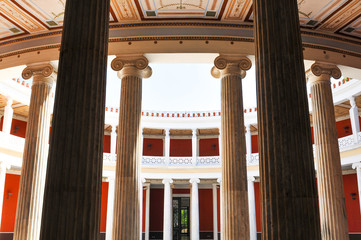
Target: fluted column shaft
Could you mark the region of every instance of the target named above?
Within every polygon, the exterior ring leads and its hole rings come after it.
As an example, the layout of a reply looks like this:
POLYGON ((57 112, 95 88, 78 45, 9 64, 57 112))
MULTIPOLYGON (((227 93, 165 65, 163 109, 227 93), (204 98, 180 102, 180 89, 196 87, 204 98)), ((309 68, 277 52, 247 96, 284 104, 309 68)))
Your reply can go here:
POLYGON ((4 109, 3 123, 2 132, 9 134, 10 134, 12 122, 13 114, 13 107, 12 109, 13 100, 10 96, 9 98, 8 96, 6 105, 4 109))
POLYGON ((192 185, 191 192, 191 216, 190 223, 191 221, 191 226, 190 230, 191 240, 198 240, 200 239, 199 226, 199 203, 198 184, 200 183, 200 179, 196 178, 193 178, 189 180, 192 185))
POLYGON ((223 217, 222 239, 236 239, 238 240, 249 239, 249 221, 248 206, 247 183, 247 178, 244 125, 242 91, 242 77, 245 77, 245 71, 251 67, 251 61, 247 58, 238 56, 234 57, 226 56, 221 55, 214 60, 215 66, 212 70, 213 77, 221 77, 221 109, 222 159, 222 186, 224 210, 223 217))
POLYGON ((114 175, 113 177, 109 177, 108 186, 108 195, 107 208, 106 227, 106 240, 112 240, 113 222, 114 203, 114 196, 115 186, 115 182, 114 175))
POLYGON ((247 162, 251 162, 252 151, 252 147, 251 134, 250 124, 247 124, 246 127, 246 142, 247 158, 247 162))
POLYGON ((250 230, 250 240, 257 240, 257 231, 256 214, 255 199, 254 184, 255 178, 253 177, 248 177, 248 196, 249 212, 250 230))
POLYGON ((146 190, 146 207, 145 212, 146 210, 145 217, 145 240, 149 240, 149 231, 150 213, 150 183, 146 183, 148 184, 145 184, 146 190))
POLYGON ((312 144, 304 67, 297 0, 254 0, 255 22, 256 73, 257 91, 260 171, 260 179, 262 222, 262 239, 273 240, 293 239, 298 240, 310 239, 315 240, 320 239, 320 229, 314 166, 312 152, 312 144))
POLYGON ((141 155, 140 150, 140 131, 141 109, 142 87, 142 77, 149 77, 152 71, 148 66, 148 60, 142 56, 124 56, 115 58, 112 62, 112 68, 118 72, 118 76, 121 80, 121 95, 119 113, 117 156, 116 170, 115 189, 114 215, 113 226, 113 240, 128 240, 126 239, 136 240, 140 238, 140 185, 139 172, 141 155))
POLYGON ((341 77, 341 72, 336 66, 332 65, 315 63, 311 66, 309 78, 309 82, 311 89, 312 111, 315 145, 315 159, 317 167, 317 173, 320 213, 322 239, 327 240, 349 239, 347 220, 341 164, 335 118, 332 94, 331 88, 330 77, 338 78, 341 77))
POLYGON ((82 239, 91 240, 99 240, 100 228, 103 148, 106 80, 108 46, 109 14, 110 0, 67 0, 66 2, 58 71, 58 75, 54 106, 44 198, 44 202, 40 240, 78 240, 82 239))
POLYGON ((28 79, 33 76, 32 88, 30 101, 28 123, 26 132, 24 149, 19 189, 19 193, 17 209, 14 232, 14 240, 39 240, 43 202, 47 163, 51 108, 53 103, 51 97, 52 89, 55 76, 53 67, 49 64, 35 64, 25 68, 22 74, 24 79, 28 79))
POLYGON ((6 174, 6 170, 7 170, 9 166, 6 162, 2 161, 0 163, 0 196, 0 228, 1 226, 2 213, 3 205, 3 201, 5 182, 6 174))
POLYGON ((162 183, 164 184, 164 209, 163 228, 163 239, 166 240, 172 240, 172 192, 171 185, 174 181, 171 179, 163 179, 162 183))
POLYGON ((192 157, 193 165, 196 166, 197 162, 197 155, 198 151, 197 146, 198 148, 197 144, 198 146, 197 137, 197 129, 192 129, 192 157))
POLYGON ((164 150, 165 162, 167 166, 169 164, 170 152, 170 129, 165 129, 164 132, 165 130, 164 146, 164 150))
POLYGON ((112 125, 111 138, 111 146, 110 153, 111 153, 114 158, 116 154, 116 142, 117 136, 116 129, 116 125, 112 125))

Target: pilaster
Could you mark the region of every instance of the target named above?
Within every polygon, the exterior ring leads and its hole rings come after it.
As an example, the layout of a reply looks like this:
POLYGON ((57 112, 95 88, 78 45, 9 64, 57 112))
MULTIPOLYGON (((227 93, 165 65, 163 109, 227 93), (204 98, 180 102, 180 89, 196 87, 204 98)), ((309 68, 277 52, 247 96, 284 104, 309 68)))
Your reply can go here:
POLYGON ((193 178, 189 180, 192 185, 191 194, 191 220, 190 218, 191 226, 190 232, 191 238, 193 240, 198 240, 200 239, 199 226, 199 203, 198 184, 200 183, 200 179, 196 178, 193 178))
POLYGON ((172 240, 172 214, 172 192, 171 185, 174 181, 172 179, 166 178, 167 179, 163 179, 162 183, 164 184, 164 210, 163 229, 163 239, 166 240, 172 240))

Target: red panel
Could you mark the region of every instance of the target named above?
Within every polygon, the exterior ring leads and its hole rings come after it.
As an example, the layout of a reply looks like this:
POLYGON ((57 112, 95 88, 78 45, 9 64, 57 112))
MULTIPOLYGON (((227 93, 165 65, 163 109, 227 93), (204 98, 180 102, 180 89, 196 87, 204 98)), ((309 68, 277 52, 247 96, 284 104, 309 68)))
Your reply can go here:
POLYGON ((209 139, 200 139, 199 142, 199 156, 219 156, 219 143, 218 138, 211 138, 209 139))
POLYGON ((27 125, 27 122, 14 119, 13 118, 12 123, 10 133, 11 134, 15 136, 16 136, 20 137, 25 138, 27 125))
POLYGON ((258 182, 254 182, 255 199, 256 217, 257 232, 261 232, 262 227, 261 222, 261 212, 260 195, 260 183, 258 182))
POLYGON ((347 120, 344 120, 336 122, 337 131, 337 135, 339 139, 340 138, 350 135, 352 135, 352 129, 350 119, 345 119, 347 120))
POLYGON ((0 131, 2 131, 3 123, 3 117, 1 117, 0 120, 0 131))
POLYGON ((170 139, 170 156, 173 157, 191 157, 192 155, 192 139, 170 139))
POLYGON ((212 232, 213 230, 213 210, 212 212, 213 206, 213 197, 212 189, 199 189, 199 225, 200 231, 208 231, 212 232))
POLYGON ((143 141, 143 156, 163 156, 163 139, 158 139, 144 138, 143 141))
POLYGON ((172 193, 175 194, 190 194, 190 189, 173 189, 172 193))
POLYGON ((314 134, 313 127, 311 127, 311 134, 312 140, 312 144, 314 144, 314 134))
POLYGON ((4 191, 3 202, 2 218, 1 225, 1 232, 13 232, 14 228, 16 212, 18 196, 19 187, 20 179, 20 175, 8 174, 6 174, 4 191), (10 199, 7 199, 8 195, 8 191, 9 192, 13 194, 10 197, 10 199))
POLYGON ((103 151, 105 153, 110 153, 111 143, 111 136, 109 135, 104 135, 103 151))
POLYGON ((164 203, 164 190, 162 189, 151 189, 150 192, 150 231, 163 231, 163 223, 164 207, 163 209, 164 203))
POLYGON ((358 193, 357 178, 356 174, 351 174, 353 175, 344 175, 343 177, 344 187, 345 197, 346 207, 348 222, 349 232, 361 232, 361 222, 360 207, 359 200, 360 202, 360 197, 358 193), (356 194, 352 199, 351 193, 356 193, 356 194))
POLYGON ((106 225, 107 207, 107 203, 108 195, 109 183, 107 182, 102 182, 102 188, 101 205, 101 219, 100 232, 106 232, 106 225))
POLYGON ((258 135, 252 135, 251 138, 252 149, 252 153, 258 153, 258 135))

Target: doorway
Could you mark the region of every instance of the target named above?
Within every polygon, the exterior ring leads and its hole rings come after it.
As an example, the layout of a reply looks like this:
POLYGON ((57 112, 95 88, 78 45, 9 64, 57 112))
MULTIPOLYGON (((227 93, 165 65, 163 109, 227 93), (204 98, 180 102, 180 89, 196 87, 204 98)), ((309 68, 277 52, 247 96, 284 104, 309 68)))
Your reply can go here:
POLYGON ((190 240, 190 197, 173 197, 172 205, 173 207, 173 240, 190 240))

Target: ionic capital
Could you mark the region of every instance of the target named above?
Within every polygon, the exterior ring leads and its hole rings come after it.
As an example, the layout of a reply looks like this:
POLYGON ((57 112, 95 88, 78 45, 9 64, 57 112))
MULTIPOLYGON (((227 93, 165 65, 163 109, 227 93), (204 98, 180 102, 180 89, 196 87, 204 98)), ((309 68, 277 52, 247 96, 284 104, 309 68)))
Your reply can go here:
POLYGON ((361 162, 357 162, 359 163, 353 163, 352 166, 353 169, 361 169, 361 162))
POLYGON ((247 179, 249 182, 254 182, 255 181, 255 177, 253 176, 248 176, 247 179))
POLYGON ((238 75, 242 77, 243 79, 246 75, 246 71, 250 69, 252 65, 252 63, 250 59, 246 57, 238 55, 219 55, 214 61, 214 66, 211 71, 212 76, 216 78, 222 78, 228 75, 238 75))
POLYGON ((53 66, 49 63, 38 63, 29 65, 23 70, 22 75, 23 79, 27 80, 34 76, 33 81, 33 85, 39 83, 46 83, 52 85, 53 83, 56 79, 56 71, 53 66))
POLYGON ((200 179, 198 178, 191 178, 189 182, 193 185, 194 184, 196 184, 200 183, 200 179))
POLYGON ((164 178, 162 181, 162 183, 166 185, 166 184, 170 184, 173 183, 173 180, 169 178, 164 178))
POLYGON ((113 70, 118 71, 118 77, 121 79, 126 76, 135 76, 141 78, 149 78, 152 74, 152 70, 148 65, 149 63, 147 58, 142 55, 121 55, 123 56, 118 56, 111 62, 111 66, 113 70))
POLYGON ((307 79, 310 83, 311 84, 322 81, 330 81, 331 76, 335 79, 339 79, 342 75, 340 70, 336 65, 332 64, 325 63, 315 62, 311 67, 306 73, 307 77, 307 79))

